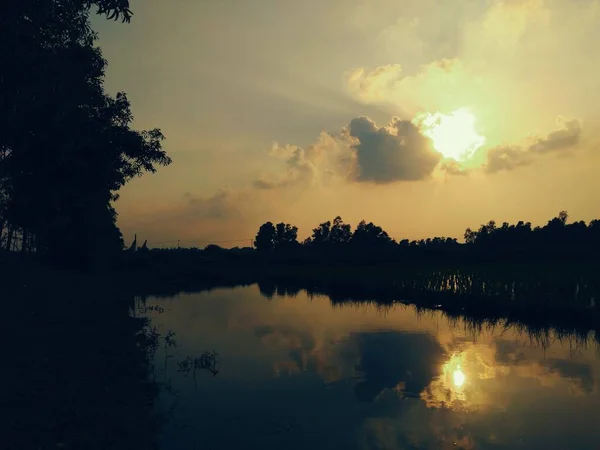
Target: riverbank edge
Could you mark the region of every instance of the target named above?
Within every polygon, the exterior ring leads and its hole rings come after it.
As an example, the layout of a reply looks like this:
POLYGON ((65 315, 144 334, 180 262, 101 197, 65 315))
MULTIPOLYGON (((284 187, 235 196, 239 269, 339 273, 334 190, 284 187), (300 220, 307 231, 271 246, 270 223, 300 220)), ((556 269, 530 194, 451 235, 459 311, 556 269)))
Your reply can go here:
POLYGON ((84 294, 92 287, 96 296, 100 293, 107 298, 166 296, 262 283, 291 283, 295 288, 314 294, 330 296, 341 286, 353 291, 348 301, 362 301, 375 302, 383 305, 400 303, 430 310, 441 310, 451 316, 458 316, 476 321, 518 323, 537 328, 549 327, 580 334, 594 330, 600 337, 600 308, 582 308, 578 305, 524 304, 493 300, 489 297, 461 296, 451 293, 425 291, 407 296, 386 287, 386 282, 399 274, 409 276, 439 272, 455 273, 460 272, 480 274, 506 280, 539 278, 557 280, 564 278, 597 276, 600 272, 600 264, 562 264, 558 263, 538 264, 439 264, 347 265, 335 264, 301 265, 258 262, 247 264, 240 262, 206 262, 186 266, 163 264, 123 264, 119 269, 88 273, 51 267, 33 259, 20 257, 0 257, 0 272, 6 275, 0 289, 6 294, 51 297, 66 289, 84 294))

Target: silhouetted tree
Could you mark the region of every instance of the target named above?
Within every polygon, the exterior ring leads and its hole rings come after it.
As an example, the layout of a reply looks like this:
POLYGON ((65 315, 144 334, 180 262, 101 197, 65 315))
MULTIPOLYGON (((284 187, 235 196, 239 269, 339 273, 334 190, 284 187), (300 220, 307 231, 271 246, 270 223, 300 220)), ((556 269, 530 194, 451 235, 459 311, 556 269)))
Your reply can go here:
POLYGON ((303 243, 307 246, 311 246, 317 248, 322 247, 328 243, 331 231, 331 221, 321 223, 317 228, 312 229, 312 235, 303 243))
POLYGON ((298 228, 289 224, 282 223, 276 225, 276 230, 274 238, 274 248, 279 251, 288 251, 293 249, 298 246, 297 236, 298 228))
POLYGON ((337 216, 332 222, 328 221, 320 224, 317 228, 313 229, 312 235, 304 242, 304 246, 322 249, 338 246, 337 247, 350 243, 352 236, 351 226, 349 224, 345 224, 340 216, 337 216))
POLYGON ((227 250, 215 244, 209 244, 204 248, 204 252, 208 255, 211 256, 215 256, 225 252, 227 250))
MULTIPOLYGON (((373 263, 397 261, 437 261, 454 262, 513 261, 520 262, 537 260, 588 259, 595 258, 600 250, 600 220, 594 220, 588 225, 582 221, 567 224, 568 215, 564 210, 558 216, 550 220, 545 226, 532 229, 531 223, 520 221, 515 225, 505 222, 498 226, 494 220, 480 226, 477 231, 467 228, 464 235, 466 244, 460 244, 456 238, 442 236, 411 241, 404 239, 397 243, 380 227, 371 222, 361 221, 354 232, 338 216, 332 221, 321 223, 304 243, 305 252, 296 253, 307 262, 350 262, 373 263)), ((260 229, 256 239, 257 248, 262 251, 272 252, 277 248, 283 255, 296 245, 296 227, 281 223, 276 226, 267 221, 260 229)))
POLYGON ((272 222, 269 221, 260 226, 259 230, 254 241, 254 245, 259 252, 264 253, 272 252, 275 247, 275 243, 276 229, 272 222))
POLYGON ((358 225, 352 237, 351 243, 354 245, 365 246, 371 245, 377 246, 386 245, 394 242, 389 235, 381 227, 377 226, 371 222, 366 223, 363 219, 358 225))
POLYGON ((298 246, 297 235, 298 228, 289 224, 281 223, 275 225, 271 222, 266 222, 265 224, 261 225, 255 239, 254 244, 257 250, 262 253, 269 253, 274 251, 283 252, 291 250, 298 246))
POLYGON ((42 1, 24 0, 3 5, 0 11, 0 51, 6 63, 0 66, 0 121, 3 125, 0 135, 0 178, 2 195, 6 197, 4 219, 14 229, 21 229, 24 236, 34 236, 34 247, 55 262, 66 261, 79 266, 92 263, 98 256, 122 249, 122 238, 116 226, 116 213, 111 204, 118 196, 117 191, 128 181, 146 171, 154 172, 156 165, 166 165, 171 162, 161 147, 162 135, 158 129, 140 132, 130 129, 133 118, 127 96, 120 92, 114 99, 105 93, 103 83, 106 62, 95 45, 96 35, 91 29, 89 21, 90 9, 95 6, 102 15, 127 22, 132 18, 128 0, 48 0, 42 1))
POLYGON ((330 242, 334 245, 342 245, 349 244, 352 239, 353 235, 350 224, 344 224, 342 219, 339 215, 333 220, 333 225, 330 232, 330 242))

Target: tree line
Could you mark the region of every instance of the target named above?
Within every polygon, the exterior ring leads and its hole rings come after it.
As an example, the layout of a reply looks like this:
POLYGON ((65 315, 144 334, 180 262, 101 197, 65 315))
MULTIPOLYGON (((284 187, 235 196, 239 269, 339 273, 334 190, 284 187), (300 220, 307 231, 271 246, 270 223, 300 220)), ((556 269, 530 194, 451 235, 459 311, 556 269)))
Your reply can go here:
POLYGON ((516 224, 503 223, 500 227, 492 220, 475 230, 467 228, 464 234, 464 243, 459 243, 456 238, 438 237, 416 240, 403 239, 397 242, 381 227, 371 222, 361 221, 354 230, 338 216, 334 220, 321 223, 305 241, 299 242, 297 238, 298 228, 290 224, 266 222, 259 229, 254 242, 255 248, 259 254, 275 257, 311 257, 317 259, 346 259, 355 257, 364 260, 386 260, 402 258, 422 259, 483 260, 552 260, 569 258, 574 259, 597 260, 600 248, 600 220, 593 220, 588 223, 581 221, 569 223, 567 211, 561 211, 558 216, 550 220, 543 226, 532 227, 532 223, 520 221, 516 224))
POLYGON ((132 15, 128 0, 21 0, 14 2, 4 2, 0 8, 0 54, 4 55, 0 70, 0 249, 26 252, 35 251, 49 261, 79 267, 105 263, 123 248, 123 240, 116 223, 116 212, 112 205, 118 198, 118 190, 131 179, 172 162, 162 148, 163 136, 159 129, 139 131, 132 128, 133 116, 129 100, 123 91, 111 96, 104 89, 104 79, 107 63, 96 44, 97 36, 90 26, 90 15, 94 10, 110 19, 130 22, 132 15))

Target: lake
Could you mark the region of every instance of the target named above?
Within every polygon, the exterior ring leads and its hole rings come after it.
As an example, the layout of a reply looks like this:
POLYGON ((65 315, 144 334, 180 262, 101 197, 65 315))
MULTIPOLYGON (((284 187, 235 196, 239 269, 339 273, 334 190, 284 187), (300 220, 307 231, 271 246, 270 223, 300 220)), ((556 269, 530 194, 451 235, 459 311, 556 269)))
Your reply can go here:
POLYGON ((160 344, 154 356, 153 377, 162 386, 157 408, 167 419, 160 438, 161 450, 242 448, 252 449, 600 449, 600 355, 596 341, 543 330, 533 333, 523 328, 496 326, 450 318, 439 311, 423 311, 407 305, 378 306, 375 302, 331 302, 327 296, 300 293, 266 296, 257 285, 176 295, 168 298, 149 297, 136 303, 136 314, 151 318, 151 324, 169 340, 160 344), (218 373, 187 367, 184 362, 208 351, 217 353, 215 367, 218 373))

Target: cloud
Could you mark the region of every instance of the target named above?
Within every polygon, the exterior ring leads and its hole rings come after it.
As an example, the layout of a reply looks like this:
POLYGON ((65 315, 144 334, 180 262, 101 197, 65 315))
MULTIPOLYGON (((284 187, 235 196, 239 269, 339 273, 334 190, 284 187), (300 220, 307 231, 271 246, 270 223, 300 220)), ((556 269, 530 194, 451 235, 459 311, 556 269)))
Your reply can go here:
POLYGON ((508 171, 520 167, 529 165, 534 162, 534 158, 543 154, 554 152, 565 151, 571 149, 579 143, 582 132, 581 122, 577 119, 567 119, 559 116, 557 123, 560 128, 549 133, 543 137, 534 138, 534 143, 527 146, 510 145, 500 146, 487 150, 487 161, 483 168, 486 173, 495 173, 501 171, 508 171))
POLYGON ((337 135, 322 132, 316 143, 305 149, 292 145, 282 146, 275 143, 269 152, 270 157, 285 161, 284 174, 272 175, 262 173, 252 184, 256 189, 269 190, 300 185, 328 185, 336 181, 367 182, 382 184, 398 181, 422 180, 429 177, 440 160, 442 156, 433 149, 431 140, 422 134, 412 122, 394 117, 387 126, 379 127, 371 118, 363 116, 352 119, 346 127, 337 135))
POLYGON ((186 213, 191 217, 208 219, 225 220, 229 219, 240 218, 241 214, 237 207, 237 200, 233 191, 226 189, 221 189, 210 197, 199 197, 189 193, 183 194, 187 201, 186 213))
POLYGON ((465 176, 469 174, 470 170, 462 167, 460 163, 453 159, 444 159, 439 165, 439 169, 443 172, 449 175, 456 175, 465 176))
POLYGON ((531 164, 530 154, 520 146, 502 146, 493 148, 487 151, 487 162, 484 168, 485 172, 492 173, 511 170, 523 166, 531 164))
MULTIPOLYGON (((600 59, 591 57, 595 40, 600 36, 598 2, 593 0, 572 1, 511 0, 480 2, 466 2, 454 11, 442 11, 428 0, 421 0, 424 10, 401 14, 403 18, 388 28, 374 52, 382 45, 390 48, 380 66, 366 65, 352 69, 345 76, 345 87, 352 97, 369 104, 399 105, 411 115, 421 111, 446 113, 461 107, 471 107, 491 144, 497 146, 507 144, 565 111, 588 120, 597 116, 598 91, 593 88, 600 70, 600 59), (444 42, 453 41, 452 45, 440 52, 440 36, 445 36, 444 42)), ((554 148, 550 142, 537 147, 542 151, 554 148)))
POLYGON ((432 141, 420 131, 419 127, 411 121, 393 117, 387 125, 379 127, 370 117, 362 116, 354 118, 337 134, 322 132, 316 142, 305 149, 294 145, 273 144, 268 153, 270 157, 284 162, 282 170, 274 173, 263 173, 251 183, 258 190, 275 190, 301 186, 305 188, 331 185, 337 182, 384 184, 402 181, 414 181, 428 179, 436 169, 448 175, 467 175, 476 169, 473 164, 481 164, 481 169, 488 174, 511 170, 532 164, 538 156, 548 153, 568 150, 578 144, 583 133, 580 119, 569 119, 559 116, 557 120, 558 128, 541 137, 530 138, 527 145, 507 144, 479 150, 479 162, 473 161, 470 168, 466 163, 444 158, 433 147, 432 141))
POLYGON ((270 155, 276 158, 284 159, 286 166, 286 172, 284 176, 275 177, 261 174, 258 179, 253 181, 253 186, 258 189, 264 189, 266 190, 287 187, 301 183, 310 183, 314 178, 316 174, 316 169, 312 161, 307 158, 305 150, 299 147, 292 145, 287 145, 283 147, 276 143, 274 143, 270 151, 270 155))
POLYGON ((455 92, 462 92, 476 87, 478 81, 473 82, 475 77, 467 70, 459 59, 453 58, 443 58, 422 65, 416 74, 410 75, 405 72, 400 64, 388 64, 371 69, 360 67, 351 70, 345 74, 346 88, 351 95, 364 102, 395 105, 398 110, 398 105, 402 105, 415 113, 419 110, 433 111, 444 109, 454 109, 464 106, 460 104, 455 92))
POLYGON ((354 177, 356 181, 364 182, 387 183, 398 181, 420 180, 429 177, 441 158, 440 154, 433 149, 431 140, 420 133, 419 129, 409 121, 394 117, 386 127, 377 127, 375 123, 367 117, 360 117, 352 120, 347 128, 347 132, 350 137, 355 138, 355 142, 352 146, 357 156, 357 165, 354 177))
POLYGON ((529 148, 530 151, 542 153, 567 149, 574 146, 579 143, 582 130, 581 124, 579 120, 575 119, 568 120, 563 117, 559 117, 557 121, 558 124, 561 128, 548 134, 546 137, 538 139, 536 143, 532 144, 529 148))

